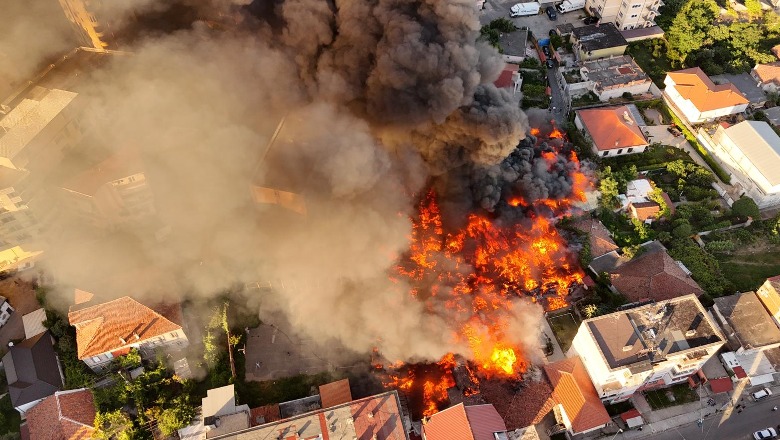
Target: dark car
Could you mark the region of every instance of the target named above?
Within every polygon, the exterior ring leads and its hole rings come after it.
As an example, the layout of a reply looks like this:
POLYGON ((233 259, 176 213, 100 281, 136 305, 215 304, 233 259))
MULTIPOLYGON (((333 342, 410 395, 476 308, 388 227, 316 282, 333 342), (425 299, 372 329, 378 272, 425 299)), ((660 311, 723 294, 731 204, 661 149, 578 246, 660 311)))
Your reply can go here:
POLYGON ((550 69, 555 67, 555 64, 553 60, 548 58, 546 61, 546 64, 547 68, 551 68, 550 69))
POLYGON ((669 126, 666 130, 674 136, 677 137, 683 134, 682 133, 682 132, 674 126, 669 126))
POLYGON ((550 20, 557 20, 557 12, 553 6, 548 6, 546 9, 546 13, 548 16, 550 20))
POLYGON ((558 35, 558 33, 556 29, 550 29, 550 32, 549 30, 548 35, 552 37, 552 36, 557 35, 558 35))
POLYGON ((596 24, 599 20, 597 17, 589 16, 584 19, 584 23, 585 25, 589 25, 596 24))
POLYGON ((544 45, 543 47, 542 45, 543 54, 544 52, 545 56, 550 57, 550 49, 548 45, 544 45))

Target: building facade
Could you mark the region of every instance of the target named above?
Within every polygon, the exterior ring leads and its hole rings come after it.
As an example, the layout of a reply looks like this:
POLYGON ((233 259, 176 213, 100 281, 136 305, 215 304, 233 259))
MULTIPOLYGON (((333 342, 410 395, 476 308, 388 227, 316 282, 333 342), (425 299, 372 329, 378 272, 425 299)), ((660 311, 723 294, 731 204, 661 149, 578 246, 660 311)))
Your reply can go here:
POLYGON ((607 404, 626 400, 638 390, 659 388, 682 382, 697 371, 724 343, 725 339, 694 294, 585 320, 581 324, 567 356, 580 356, 600 399, 607 404))
POLYGON ((570 38, 576 58, 580 61, 586 61, 624 55, 628 43, 618 29, 612 22, 600 25, 591 25, 573 28, 570 38))
POLYGON ((592 141, 592 148, 595 154, 601 157, 610 157, 644 152, 649 144, 640 128, 638 116, 627 106, 616 106, 614 107, 603 107, 580 110, 576 111, 575 126, 592 141))
POLYGON ((655 19, 659 14, 659 9, 664 3, 660 0, 586 0, 586 10, 595 16, 600 18, 601 23, 613 23, 621 30, 625 30, 650 27, 655 26, 655 19))
POLYGON ((699 124, 713 121, 718 118, 741 113, 747 109, 749 102, 733 84, 726 84, 716 85, 700 68, 696 67, 668 73, 664 80, 665 88, 663 94, 665 100, 679 117, 690 124, 699 124))

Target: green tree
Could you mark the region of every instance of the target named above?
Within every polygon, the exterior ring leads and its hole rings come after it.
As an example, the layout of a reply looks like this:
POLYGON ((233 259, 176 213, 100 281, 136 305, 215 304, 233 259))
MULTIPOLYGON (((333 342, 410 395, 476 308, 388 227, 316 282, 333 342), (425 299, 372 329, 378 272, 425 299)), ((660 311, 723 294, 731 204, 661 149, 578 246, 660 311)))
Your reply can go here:
POLYGON ((127 354, 118 358, 118 362, 121 367, 125 369, 132 369, 141 366, 142 359, 138 349, 132 348, 127 354))
POLYGON ((699 0, 686 2, 676 15, 666 35, 669 46, 668 57, 679 66, 684 65, 689 54, 693 53, 709 42, 708 35, 716 19, 719 15, 719 8, 715 0, 699 0))
POLYGON ((748 12, 752 16, 760 16, 762 12, 762 8, 761 4, 759 0, 744 0, 744 4, 748 12))
POLYGON ((157 422, 158 427, 163 435, 170 436, 180 429, 188 425, 192 420, 195 414, 195 408, 179 396, 171 402, 169 407, 162 409, 157 408, 151 411, 153 413, 153 417, 157 422))
POLYGON ((676 227, 672 230, 672 234, 675 238, 682 239, 686 238, 692 235, 692 228, 690 224, 683 223, 676 227))
POLYGON ((95 419, 95 432, 93 435, 94 438, 106 440, 132 440, 135 436, 136 430, 131 419, 125 413, 119 410, 108 412, 97 412, 95 419))
POLYGON ((733 203, 732 208, 732 214, 741 219, 745 219, 748 217, 755 219, 759 219, 759 209, 754 200, 748 196, 744 196, 739 199, 733 203))
POLYGON ((659 188, 654 188, 648 196, 649 199, 657 203, 660 207, 659 218, 664 217, 668 217, 670 213, 670 208, 666 200, 663 196, 663 191, 659 188))

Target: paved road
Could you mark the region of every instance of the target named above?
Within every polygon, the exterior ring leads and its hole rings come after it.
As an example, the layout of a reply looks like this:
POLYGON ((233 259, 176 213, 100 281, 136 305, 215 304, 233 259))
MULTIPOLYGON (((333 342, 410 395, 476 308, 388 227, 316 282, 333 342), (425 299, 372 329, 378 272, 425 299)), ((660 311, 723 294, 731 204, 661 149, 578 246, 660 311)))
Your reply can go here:
MULTIPOLYGON (((777 427, 780 422, 780 411, 773 412, 772 407, 780 404, 780 400, 777 398, 758 403, 748 403, 746 409, 741 413, 728 411, 724 413, 720 413, 705 420, 701 428, 694 423, 660 433, 646 438, 656 440, 733 440, 752 439, 752 433, 770 426, 777 427)), ((621 439, 619 434, 616 440, 621 439)))
POLYGON ((551 102, 549 108, 556 120, 556 124, 560 127, 565 127, 567 120, 565 111, 567 106, 563 96, 563 92, 560 85, 557 80, 558 75, 557 72, 558 68, 557 66, 551 69, 548 69, 547 73, 548 77, 548 84, 551 89, 551 102))

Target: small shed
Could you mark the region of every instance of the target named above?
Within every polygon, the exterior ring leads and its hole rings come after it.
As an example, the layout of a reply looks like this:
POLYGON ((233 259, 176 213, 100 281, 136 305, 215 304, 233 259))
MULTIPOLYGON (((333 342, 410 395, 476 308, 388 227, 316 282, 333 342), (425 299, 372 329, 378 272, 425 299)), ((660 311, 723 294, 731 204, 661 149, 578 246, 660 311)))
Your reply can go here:
POLYGON ((630 429, 641 426, 644 424, 643 418, 637 409, 633 409, 628 411, 621 414, 620 417, 623 421, 628 427, 630 429))

